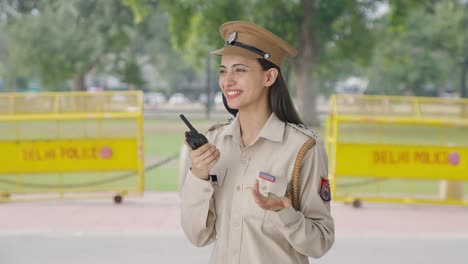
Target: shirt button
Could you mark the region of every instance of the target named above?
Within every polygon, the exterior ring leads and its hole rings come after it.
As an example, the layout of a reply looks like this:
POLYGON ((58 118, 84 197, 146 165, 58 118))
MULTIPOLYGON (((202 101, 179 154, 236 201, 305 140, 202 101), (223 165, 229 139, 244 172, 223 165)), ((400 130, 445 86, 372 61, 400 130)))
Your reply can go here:
POLYGON ((234 255, 238 254, 238 249, 233 249, 232 251, 232 255, 234 255))
POLYGON ((244 159, 243 158, 241 162, 244 166, 246 164, 246 160, 244 159))
POLYGON ((236 189, 238 191, 240 191, 240 186, 237 186, 236 189))
POLYGON ((238 227, 239 225, 239 220, 235 219, 234 221, 233 219, 233 223, 234 227, 238 227))

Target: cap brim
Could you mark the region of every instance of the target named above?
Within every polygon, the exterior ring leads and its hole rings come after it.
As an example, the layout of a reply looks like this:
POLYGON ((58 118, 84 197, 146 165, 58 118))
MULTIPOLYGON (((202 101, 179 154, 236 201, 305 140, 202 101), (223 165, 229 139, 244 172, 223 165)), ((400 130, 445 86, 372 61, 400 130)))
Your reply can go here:
POLYGON ((217 50, 210 53, 211 54, 222 56, 223 55, 239 56, 242 57, 254 59, 259 58, 263 58, 260 55, 240 47, 234 46, 225 46, 222 48, 217 50))

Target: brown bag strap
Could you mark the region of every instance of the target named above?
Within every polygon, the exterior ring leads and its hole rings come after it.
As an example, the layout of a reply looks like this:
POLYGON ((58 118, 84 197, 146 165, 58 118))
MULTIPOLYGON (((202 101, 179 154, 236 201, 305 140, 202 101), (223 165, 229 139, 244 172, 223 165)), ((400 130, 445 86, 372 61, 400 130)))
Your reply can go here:
POLYGON ((311 138, 310 138, 303 144, 298 153, 295 162, 293 171, 292 182, 292 198, 291 196, 292 205, 295 210, 299 210, 300 205, 299 192, 299 185, 301 168, 304 157, 308 150, 310 150, 316 143, 315 139, 311 138))

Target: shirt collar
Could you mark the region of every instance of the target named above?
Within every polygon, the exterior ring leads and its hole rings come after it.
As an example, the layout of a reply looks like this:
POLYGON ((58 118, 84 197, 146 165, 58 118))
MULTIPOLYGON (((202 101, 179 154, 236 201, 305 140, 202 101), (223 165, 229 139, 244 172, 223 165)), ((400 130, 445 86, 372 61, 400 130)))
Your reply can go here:
POLYGON ((234 141, 235 142, 240 144, 241 140, 240 139, 240 129, 238 117, 237 115, 232 122, 229 125, 228 124, 224 133, 224 136, 232 136, 232 137, 234 141))
MULTIPOLYGON (((264 138, 273 141, 281 142, 283 138, 285 127, 285 123, 279 119, 273 112, 269 118, 260 132, 258 136, 260 138, 264 138)), ((236 116, 234 120, 228 125, 225 131, 224 136, 232 136, 234 141, 238 143, 242 142, 241 141, 240 136, 240 129, 238 117, 236 116)))
POLYGON ((264 126, 260 132, 258 137, 261 138, 261 137, 273 141, 281 142, 283 138, 285 126, 285 124, 283 121, 279 120, 277 116, 273 113, 272 113, 264 126))

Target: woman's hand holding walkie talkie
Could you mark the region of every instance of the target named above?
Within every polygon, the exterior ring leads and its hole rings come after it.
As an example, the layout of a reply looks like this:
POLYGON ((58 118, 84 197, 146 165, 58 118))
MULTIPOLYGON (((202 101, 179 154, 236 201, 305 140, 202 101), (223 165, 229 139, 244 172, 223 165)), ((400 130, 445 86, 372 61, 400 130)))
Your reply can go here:
POLYGON ((212 169, 220 158, 220 152, 216 147, 209 143, 205 136, 199 133, 190 123, 185 117, 182 113, 180 116, 184 123, 189 127, 190 131, 185 132, 186 139, 185 142, 188 148, 192 164, 191 170, 194 175, 200 178, 205 180, 209 180, 211 168, 212 169))

